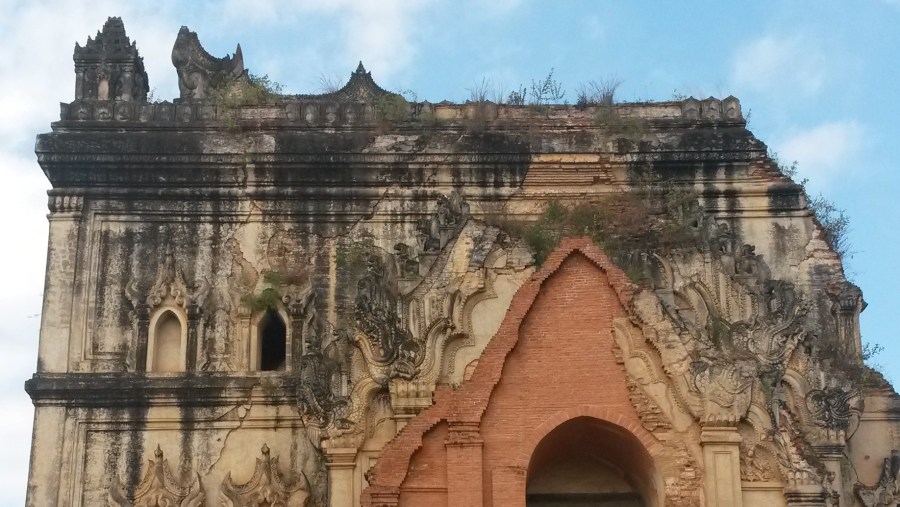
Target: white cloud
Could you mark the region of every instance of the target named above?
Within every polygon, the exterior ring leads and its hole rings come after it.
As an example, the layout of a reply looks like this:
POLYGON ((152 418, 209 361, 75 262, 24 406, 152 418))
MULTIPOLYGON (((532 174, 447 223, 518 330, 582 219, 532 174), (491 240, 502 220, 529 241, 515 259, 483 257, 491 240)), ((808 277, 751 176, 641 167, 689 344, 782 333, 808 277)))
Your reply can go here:
POLYGON ((424 1, 412 2, 396 0, 369 0, 352 2, 353 9, 345 19, 342 29, 345 35, 345 57, 362 60, 369 70, 373 70, 376 78, 380 80, 389 79, 401 73, 411 66, 418 51, 414 38, 417 27, 415 20, 415 14, 426 5, 424 1))
POLYGON ((33 150, 34 134, 50 130, 50 122, 59 118, 58 102, 72 100, 74 93, 73 49, 76 41, 84 45, 88 35, 93 36, 111 14, 122 16, 131 40, 136 40, 150 77, 150 83, 170 97, 178 92, 169 54, 180 23, 166 16, 175 0, 165 0, 139 4, 105 0, 88 1, 79 0, 62 2, 13 2, 0 21, 0 31, 5 37, 0 49, 0 107, 6 120, 0 123, 0 202, 0 236, 7 240, 8 246, 0 251, 0 263, 5 266, 4 283, 7 289, 0 294, 0 405, 4 414, 0 430, 9 444, 5 459, 0 466, 0 474, 11 486, 0 490, 0 505, 24 505, 31 435, 32 410, 22 383, 35 372, 47 242, 46 190, 50 186, 36 162, 33 150))
MULTIPOLYGON (((378 81, 382 82, 400 75, 410 68, 418 51, 417 35, 425 35, 425 28, 416 16, 435 0, 296 0, 289 2, 274 0, 260 0, 251 3, 240 0, 229 0, 223 10, 230 23, 278 24, 282 25, 294 23, 301 17, 312 15, 328 15, 328 24, 340 33, 342 47, 338 50, 341 60, 355 62, 361 60, 378 81)), ((504 8, 513 8, 520 0, 503 0, 504 8)))
POLYGON ((808 177, 813 187, 826 187, 842 172, 852 165, 852 160, 863 147, 865 128, 853 119, 824 123, 807 130, 801 131, 782 142, 777 150, 782 161, 788 163, 797 161, 801 176, 808 177))
POLYGON ((814 41, 801 36, 785 36, 766 35, 739 48, 733 57, 732 80, 736 86, 780 96, 814 96, 824 84, 828 73, 826 56, 814 41))
POLYGON ((2 31, 5 42, 0 47, 0 69, 4 69, 0 83, 0 110, 4 111, 5 117, 17 120, 0 122, 0 147, 7 148, 10 141, 32 143, 31 135, 38 130, 47 130, 49 122, 58 118, 58 102, 71 100, 74 93, 74 78, 72 52, 76 41, 84 45, 88 35, 92 36, 100 29, 110 13, 120 15, 123 19, 131 41, 138 41, 139 52, 144 58, 152 87, 178 91, 170 59, 171 46, 177 34, 178 22, 164 18, 169 2, 155 2, 152 9, 145 5, 116 2, 111 0, 99 0, 95 2, 80 1, 60 3, 24 2, 6 14, 2 31))

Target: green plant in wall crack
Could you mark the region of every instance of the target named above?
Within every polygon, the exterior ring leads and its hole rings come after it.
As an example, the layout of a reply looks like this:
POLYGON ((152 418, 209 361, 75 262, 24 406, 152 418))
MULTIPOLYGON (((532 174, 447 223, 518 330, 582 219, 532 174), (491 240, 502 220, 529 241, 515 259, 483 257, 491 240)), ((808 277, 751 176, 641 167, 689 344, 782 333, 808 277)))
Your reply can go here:
POLYGON ((268 310, 277 308, 281 297, 277 289, 270 287, 265 289, 264 289, 258 294, 248 294, 242 297, 243 304, 255 312, 268 310))
POLYGON ((377 97, 373 102, 376 124, 380 131, 387 132, 399 125, 411 119, 411 113, 413 109, 411 102, 416 102, 408 100, 404 95, 414 95, 411 91, 405 90, 400 93, 390 93, 377 97))
POLYGON ((540 265, 564 236, 588 236, 624 269, 636 281, 643 281, 648 277, 644 267, 648 253, 666 253, 671 250, 695 246, 701 241, 691 226, 691 212, 685 211, 697 206, 695 193, 671 187, 661 186, 655 189, 648 186, 629 191, 615 192, 590 202, 567 206, 555 200, 550 201, 541 217, 523 229, 522 237, 534 254, 536 263, 540 265))
POLYGON ((243 296, 242 303, 255 312, 276 309, 282 299, 280 288, 284 286, 300 282, 303 278, 297 275, 286 274, 276 270, 267 270, 262 273, 263 282, 270 287, 265 288, 257 294, 248 294, 243 296))
POLYGON ((217 106, 219 122, 229 128, 237 128, 240 109, 246 106, 255 106, 278 103, 281 99, 282 85, 273 81, 266 75, 259 76, 252 74, 248 74, 237 79, 225 82, 209 90, 206 99, 217 106))

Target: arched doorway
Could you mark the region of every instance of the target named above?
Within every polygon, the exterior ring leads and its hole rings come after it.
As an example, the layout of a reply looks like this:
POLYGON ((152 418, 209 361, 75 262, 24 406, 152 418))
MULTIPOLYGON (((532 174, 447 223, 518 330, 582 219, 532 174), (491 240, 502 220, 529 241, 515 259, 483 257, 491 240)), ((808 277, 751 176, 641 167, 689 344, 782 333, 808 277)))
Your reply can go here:
POLYGON ((526 507, 655 507, 657 503, 657 490, 654 470, 651 458, 639 440, 632 434, 620 426, 591 417, 582 417, 572 419, 558 426, 543 438, 534 450, 529 463, 527 475, 526 507))

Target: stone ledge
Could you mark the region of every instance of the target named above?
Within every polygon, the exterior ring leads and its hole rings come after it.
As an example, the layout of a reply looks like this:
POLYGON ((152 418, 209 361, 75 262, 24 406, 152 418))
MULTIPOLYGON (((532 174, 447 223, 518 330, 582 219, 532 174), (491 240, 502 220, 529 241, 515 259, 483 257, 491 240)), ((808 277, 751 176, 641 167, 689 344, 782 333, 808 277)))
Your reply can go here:
POLYGON ((113 408, 143 406, 208 406, 231 405, 244 402, 253 394, 254 388, 258 388, 261 401, 274 404, 296 404, 299 378, 290 372, 153 374, 124 372, 120 373, 90 373, 36 374, 25 382, 25 389, 35 405, 78 407, 108 407, 113 408))
MULTIPOLYGON (((60 124, 72 125, 87 124, 185 125, 218 128, 249 124, 266 124, 305 127, 377 127, 385 122, 378 119, 378 105, 373 102, 313 99, 306 97, 280 96, 277 103, 230 107, 207 100, 181 100, 145 103, 122 100, 83 99, 60 104, 60 124)), ((460 104, 442 103, 434 104, 427 102, 408 102, 409 112, 395 124, 421 122, 416 128, 452 126, 467 121, 481 121, 492 127, 542 122, 558 125, 563 121, 589 126, 596 124, 596 118, 605 108, 593 106, 582 109, 569 105, 523 106, 500 105, 489 102, 460 104)), ((643 121, 680 121, 692 124, 713 123, 745 124, 738 99, 730 97, 721 100, 711 97, 701 101, 691 98, 681 101, 616 104, 608 107, 616 117, 639 119, 643 121)))

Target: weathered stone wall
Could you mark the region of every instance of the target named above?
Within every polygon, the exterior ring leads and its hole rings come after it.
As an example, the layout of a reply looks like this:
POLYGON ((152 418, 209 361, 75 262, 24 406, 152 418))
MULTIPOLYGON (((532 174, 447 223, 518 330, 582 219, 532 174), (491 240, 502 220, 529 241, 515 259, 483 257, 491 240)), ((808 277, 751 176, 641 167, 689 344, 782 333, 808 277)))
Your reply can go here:
MULTIPOLYGON (((649 486, 668 505, 812 504, 883 505, 870 499, 893 488, 881 479, 886 450, 900 448, 897 397, 889 387, 871 388, 871 377, 858 365, 861 292, 847 281, 799 187, 784 176, 745 124, 736 98, 588 107, 410 103, 378 87, 361 65, 339 92, 319 96, 255 94, 255 103, 235 101, 233 93, 250 85, 240 53, 222 60, 207 54, 184 28, 172 53, 183 96, 174 102, 147 103, 142 62, 128 39, 115 55, 99 46, 76 52, 77 92, 49 133, 38 136, 35 153, 49 181, 50 237, 38 371, 26 386, 36 406, 28 505, 137 505, 160 493, 180 505, 237 505, 264 491, 290 504, 343 506, 433 503, 490 505, 493 499, 524 495, 525 467, 491 446, 539 425, 521 412, 562 388, 539 375, 544 370, 563 370, 576 385, 548 405, 574 418, 616 412, 638 416, 612 421, 639 435, 663 481, 649 486), (575 269, 572 284, 540 283, 548 274, 558 238, 600 231, 606 236, 578 240, 603 268, 575 269), (476 387, 491 363, 499 376, 504 358, 489 356, 515 313, 522 319, 535 296, 541 302, 518 349, 510 349, 510 375, 476 387), (516 400, 518 409, 466 420, 446 407, 485 405, 494 396, 516 400), (282 367, 260 372, 267 350, 272 318, 284 324, 282 367), (459 423, 483 423, 484 454, 471 463, 473 446, 461 436, 459 423), (615 271, 618 302, 605 312, 604 277, 615 271), (519 377, 515 365, 527 348, 529 361, 519 377), (585 210, 603 219, 584 224, 585 210), (561 208, 568 219, 552 221, 561 208), (470 465, 467 475, 449 472, 470 465), (615 403, 597 395, 616 393, 615 403)), ((104 31, 125 34, 120 20, 111 19, 104 31)))

